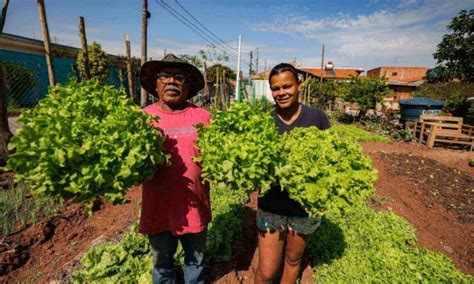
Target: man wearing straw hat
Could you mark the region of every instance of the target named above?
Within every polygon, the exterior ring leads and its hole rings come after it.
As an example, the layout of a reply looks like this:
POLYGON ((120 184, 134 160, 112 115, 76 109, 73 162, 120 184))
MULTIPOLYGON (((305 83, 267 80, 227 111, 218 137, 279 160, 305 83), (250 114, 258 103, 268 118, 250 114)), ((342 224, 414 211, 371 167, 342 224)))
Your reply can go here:
POLYGON ((145 90, 158 98, 158 102, 143 109, 143 111, 159 117, 159 122, 154 122, 154 126, 159 127, 166 139, 164 145, 164 152, 170 155, 170 165, 164 166, 158 166, 153 178, 143 184, 142 207, 139 231, 148 236, 153 251, 153 266, 152 277, 154 283, 174 283, 174 257, 179 240, 185 252, 185 263, 183 269, 186 283, 203 283, 204 255, 206 244, 206 228, 211 219, 209 188, 201 183, 201 168, 191 160, 199 154, 195 146, 197 134, 194 126, 201 123, 206 125, 211 121, 209 112, 188 102, 204 85, 204 79, 200 71, 194 66, 183 61, 172 54, 168 54, 160 61, 149 61, 142 66, 140 76, 141 85, 145 90))

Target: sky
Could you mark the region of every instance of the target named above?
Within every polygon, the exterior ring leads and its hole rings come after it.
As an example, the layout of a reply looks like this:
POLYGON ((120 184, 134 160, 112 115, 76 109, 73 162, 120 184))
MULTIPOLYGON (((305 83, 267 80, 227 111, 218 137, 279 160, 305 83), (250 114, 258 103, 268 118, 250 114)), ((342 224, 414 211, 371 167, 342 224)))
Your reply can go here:
MULTIPOLYGON (((474 0, 402 0, 394 1, 374 0, 358 1, 354 0, 312 1, 244 0, 240 1, 222 0, 148 0, 151 16, 148 29, 148 56, 154 60, 162 58, 165 51, 169 53, 197 55, 200 50, 207 50, 210 43, 218 44, 218 51, 226 50, 230 56, 227 65, 236 69, 238 36, 242 35, 242 71, 247 74, 252 50, 254 71, 257 47, 259 55, 259 71, 271 67, 281 62, 296 61, 306 67, 320 67, 322 45, 325 44, 325 62, 331 59, 336 67, 354 67, 368 70, 381 66, 420 66, 433 67, 436 63, 432 56, 443 35, 449 32, 446 26, 462 9, 474 9, 474 0), (190 26, 204 31, 208 30, 218 37, 209 34, 210 39, 193 31, 190 26)), ((110 54, 125 55, 124 32, 130 33, 132 55, 140 57, 141 48, 141 28, 142 0, 44 0, 51 40, 56 43, 80 47, 78 26, 79 16, 84 16, 88 42, 97 41, 110 54)), ((42 40, 36 1, 26 0, 11 0, 3 32, 42 40)))

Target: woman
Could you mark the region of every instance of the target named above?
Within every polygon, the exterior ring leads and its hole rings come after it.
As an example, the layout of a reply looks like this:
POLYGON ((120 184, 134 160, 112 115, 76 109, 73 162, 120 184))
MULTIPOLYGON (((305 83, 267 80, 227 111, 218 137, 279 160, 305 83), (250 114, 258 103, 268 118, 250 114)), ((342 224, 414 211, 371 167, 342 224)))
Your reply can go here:
MULTIPOLYGON (((260 259, 254 283, 272 283, 278 270, 284 249, 284 266, 281 278, 281 283, 295 283, 299 274, 301 262, 309 237, 320 224, 320 220, 311 219, 298 202, 291 199, 286 191, 282 191, 280 186, 274 186, 262 197, 258 198, 257 225, 260 232, 258 238, 260 259)), ((296 68, 289 64, 281 63, 273 68, 269 76, 270 86, 276 105, 273 115, 280 135, 297 127, 304 127, 315 126, 322 130, 329 128, 329 121, 325 113, 318 109, 305 106, 299 103, 299 94, 301 87, 296 68)))

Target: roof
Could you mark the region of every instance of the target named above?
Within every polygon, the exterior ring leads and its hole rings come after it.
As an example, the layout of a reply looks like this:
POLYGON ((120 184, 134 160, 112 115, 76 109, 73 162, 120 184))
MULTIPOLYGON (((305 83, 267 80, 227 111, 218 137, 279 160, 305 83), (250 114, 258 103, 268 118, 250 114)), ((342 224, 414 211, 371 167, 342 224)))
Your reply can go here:
MULTIPOLYGON (((42 40, 39 40, 16 35, 5 33, 0 33, 0 50, 5 50, 17 52, 21 52, 33 54, 44 55, 45 53, 44 44, 42 40)), ((81 49, 74 47, 55 43, 51 43, 52 55, 54 56, 75 58, 77 54, 81 49)), ((116 57, 116 55, 106 54, 110 57, 116 57)))
POLYGON ((378 69, 382 68, 389 69, 397 69, 395 68, 404 69, 429 69, 428 67, 412 66, 380 66, 375 68, 374 68, 367 71, 367 72, 378 69))
MULTIPOLYGON (((45 51, 43 41, 34 39, 11 34, 5 33, 0 34, 0 43, 1 49, 12 51, 29 53, 43 55, 45 51)), ((80 49, 73 47, 59 44, 51 43, 52 52, 54 53, 61 52, 65 55, 69 57, 74 57, 80 49)))
POLYGON ((302 71, 313 76, 321 78, 321 76, 324 78, 344 79, 348 79, 352 77, 358 77, 363 71, 364 73, 364 69, 360 68, 335 68, 331 70, 324 70, 324 72, 322 72, 321 68, 308 68, 304 67, 302 68, 298 68, 302 71))
POLYGON ((388 81, 389 86, 390 85, 401 86, 406 86, 417 87, 423 84, 424 82, 423 80, 419 80, 417 81, 406 82, 388 81))

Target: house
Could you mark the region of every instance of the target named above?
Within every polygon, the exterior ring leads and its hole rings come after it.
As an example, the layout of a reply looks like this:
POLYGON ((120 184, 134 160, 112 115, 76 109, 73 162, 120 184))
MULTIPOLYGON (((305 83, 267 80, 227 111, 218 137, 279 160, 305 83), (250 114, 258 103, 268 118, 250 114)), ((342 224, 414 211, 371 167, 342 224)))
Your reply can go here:
POLYGON ((417 89, 424 81, 424 78, 429 68, 427 67, 379 67, 367 71, 367 77, 385 77, 388 81, 389 86, 394 92, 394 100, 398 101, 401 99, 407 99, 413 97, 413 94, 417 89))
POLYGON ((300 67, 299 69, 305 78, 313 77, 318 79, 323 78, 323 80, 332 80, 330 79, 339 80, 346 80, 352 77, 358 77, 364 72, 364 68, 335 68, 332 61, 328 61, 328 62, 324 67, 324 69, 311 67, 300 67))
MULTIPOLYGON (((6 80, 13 88, 6 93, 15 94, 16 97, 7 97, 7 103, 8 107, 15 105, 21 107, 33 107, 40 99, 45 97, 48 92, 49 82, 43 41, 11 34, 3 33, 0 36, 0 62, 10 63, 20 65, 29 70, 30 77, 34 80, 34 84, 26 84, 23 77, 12 74, 6 74, 6 80)), ((77 70, 75 69, 77 53, 82 50, 78 48, 64 45, 52 43, 51 45, 55 77, 57 83, 65 84, 71 77, 77 76, 77 70)), ((116 69, 112 66, 109 70, 109 77, 107 83, 117 87, 122 86, 116 69)), ((109 54, 109 58, 114 58, 115 56, 109 54)))
MULTIPOLYGON (((357 77, 364 72, 364 68, 335 68, 332 61, 328 61, 323 70, 319 67, 306 67, 294 66, 301 72, 299 72, 303 77, 305 79, 310 77, 319 79, 323 76, 323 80, 329 79, 333 79, 346 80, 352 77, 357 77)), ((253 80, 263 79, 264 80, 268 80, 269 74, 271 70, 266 70, 264 71, 252 76, 253 80)), ((294 62, 290 62, 290 64, 295 65, 294 62)))

